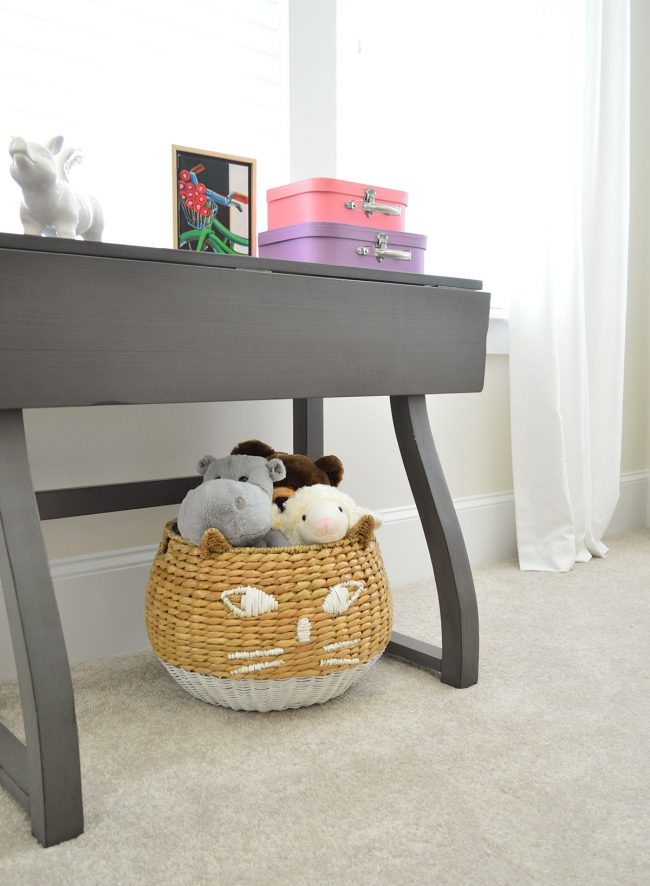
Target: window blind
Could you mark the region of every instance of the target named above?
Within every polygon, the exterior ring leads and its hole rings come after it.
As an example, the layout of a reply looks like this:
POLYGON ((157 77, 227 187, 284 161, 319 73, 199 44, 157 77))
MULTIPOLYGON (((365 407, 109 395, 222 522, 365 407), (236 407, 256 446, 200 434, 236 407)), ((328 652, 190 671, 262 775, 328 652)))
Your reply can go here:
MULTIPOLYGON (((61 3, 9 0, 0 7, 0 92, 2 99, 0 137, 6 146, 13 135, 42 142, 57 134, 84 152, 84 161, 71 175, 97 195, 106 215, 105 240, 156 246, 171 246, 172 192, 171 145, 175 143, 195 148, 256 158, 258 176, 257 197, 258 231, 265 226, 265 189, 288 180, 288 43, 287 0, 187 0, 183 4, 166 0, 71 0, 61 3)), ((19 218, 20 190, 7 174, 0 176, 0 229, 22 232, 19 218)))

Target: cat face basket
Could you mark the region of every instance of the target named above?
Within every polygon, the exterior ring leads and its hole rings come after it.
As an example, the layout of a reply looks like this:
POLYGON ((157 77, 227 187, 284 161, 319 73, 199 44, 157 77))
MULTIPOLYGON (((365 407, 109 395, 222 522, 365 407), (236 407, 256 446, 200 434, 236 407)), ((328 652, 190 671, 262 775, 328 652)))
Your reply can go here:
POLYGON ((181 686, 202 701, 241 710, 279 710, 321 703, 342 694, 380 657, 391 635, 392 610, 388 584, 371 517, 363 517, 341 541, 318 545, 271 548, 233 548, 217 529, 208 529, 198 547, 178 535, 174 520, 167 523, 151 571, 146 600, 146 621, 150 641, 156 655, 181 686))

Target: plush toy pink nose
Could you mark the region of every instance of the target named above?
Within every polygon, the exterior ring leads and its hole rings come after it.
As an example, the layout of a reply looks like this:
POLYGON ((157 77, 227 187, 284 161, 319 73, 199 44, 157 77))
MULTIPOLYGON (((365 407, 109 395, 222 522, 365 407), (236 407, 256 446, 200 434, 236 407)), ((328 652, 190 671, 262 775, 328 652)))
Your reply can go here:
POLYGON ((316 524, 320 527, 324 529, 328 529, 331 525, 331 521, 328 517, 324 517, 316 519, 316 524))

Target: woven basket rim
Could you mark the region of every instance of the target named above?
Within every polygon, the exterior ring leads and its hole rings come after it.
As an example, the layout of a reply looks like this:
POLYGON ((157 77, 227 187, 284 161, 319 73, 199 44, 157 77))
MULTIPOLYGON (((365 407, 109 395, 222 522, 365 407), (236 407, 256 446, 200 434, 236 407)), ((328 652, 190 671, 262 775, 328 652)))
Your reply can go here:
MULTIPOLYGON (((164 541, 172 541, 183 544, 192 549, 201 549, 208 533, 217 533, 222 536, 227 547, 222 553, 227 553, 276 552, 309 553, 334 548, 345 542, 358 543, 364 547, 368 546, 374 537, 374 519, 369 515, 363 515, 348 531, 344 537, 335 541, 323 543, 267 547, 234 546, 229 543, 218 529, 207 529, 200 543, 195 544, 178 533, 177 518, 172 518, 165 523, 163 535, 164 541)), ((215 555, 211 554, 210 559, 215 555)))

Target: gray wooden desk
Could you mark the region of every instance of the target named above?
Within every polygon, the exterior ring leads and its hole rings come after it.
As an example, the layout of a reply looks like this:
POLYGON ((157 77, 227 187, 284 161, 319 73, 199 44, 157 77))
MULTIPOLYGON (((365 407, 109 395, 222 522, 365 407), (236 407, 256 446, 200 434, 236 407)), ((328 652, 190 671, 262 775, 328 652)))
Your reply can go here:
POLYGON ((25 722, 26 746, 0 723, 0 781, 30 812, 33 833, 45 847, 72 838, 84 831, 77 731, 69 665, 40 525, 42 519, 178 503, 199 477, 34 493, 27 454, 22 410, 41 407, 200 402, 258 399, 294 399, 294 449, 316 457, 323 453, 322 397, 389 395, 397 439, 430 551, 441 612, 443 649, 394 633, 387 653, 442 673, 442 681, 460 688, 474 684, 478 673, 478 619, 473 582, 462 535, 433 442, 426 412, 425 395, 482 390, 490 299, 477 281, 256 259, 0 234, 0 576, 6 601, 25 722))

